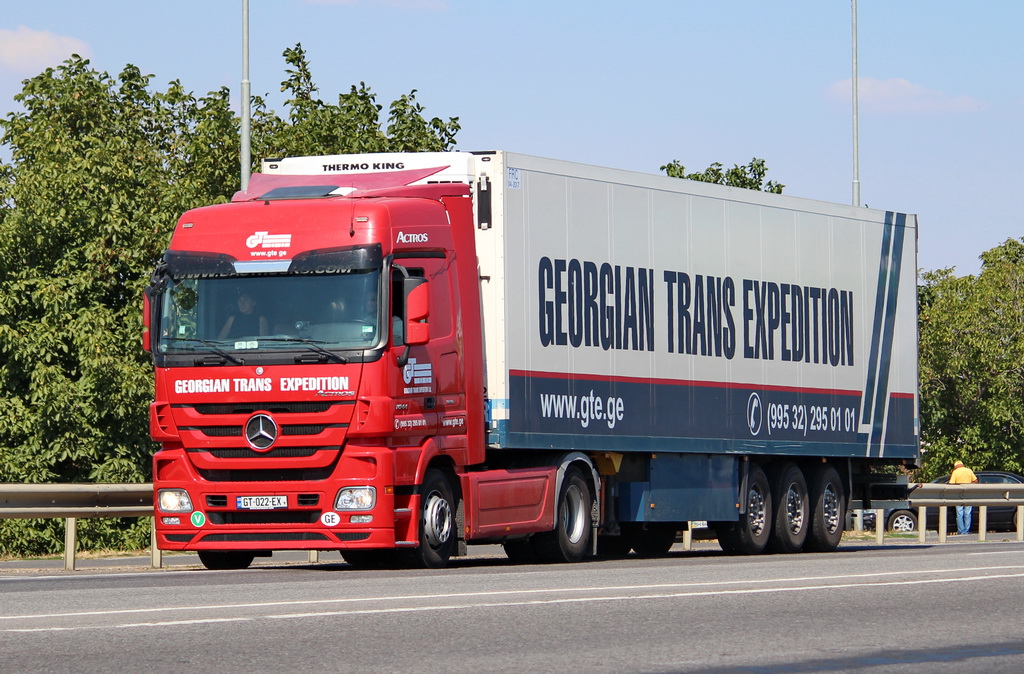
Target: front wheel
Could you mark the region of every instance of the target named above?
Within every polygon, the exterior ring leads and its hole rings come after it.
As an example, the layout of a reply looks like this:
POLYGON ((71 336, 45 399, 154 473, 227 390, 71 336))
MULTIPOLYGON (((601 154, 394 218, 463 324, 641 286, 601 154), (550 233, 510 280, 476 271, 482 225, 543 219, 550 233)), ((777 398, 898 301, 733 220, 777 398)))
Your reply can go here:
POLYGON ((446 566, 451 556, 455 553, 457 542, 457 533, 455 529, 455 515, 457 508, 452 487, 446 475, 439 470, 431 468, 427 470, 422 487, 421 496, 419 526, 419 544, 417 548, 409 551, 412 565, 428 568, 441 568, 446 566))
POLYGON ((590 514, 593 502, 590 488, 579 469, 570 467, 565 473, 558 497, 555 530, 534 535, 534 546, 541 561, 555 563, 580 561, 588 553, 591 543, 592 530, 590 514))

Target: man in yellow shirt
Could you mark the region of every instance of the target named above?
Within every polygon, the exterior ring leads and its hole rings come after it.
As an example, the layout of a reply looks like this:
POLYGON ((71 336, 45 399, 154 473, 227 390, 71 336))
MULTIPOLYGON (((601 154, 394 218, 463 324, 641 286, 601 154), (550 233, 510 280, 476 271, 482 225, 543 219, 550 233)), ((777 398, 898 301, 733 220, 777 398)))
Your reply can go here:
MULTIPOLYGON (((977 483, 978 479, 972 470, 964 465, 962 461, 957 460, 954 465, 954 469, 949 479, 949 484, 964 484, 977 483)), ((972 519, 972 512, 973 508, 970 506, 956 505, 958 534, 961 535, 966 535, 970 530, 972 519)))

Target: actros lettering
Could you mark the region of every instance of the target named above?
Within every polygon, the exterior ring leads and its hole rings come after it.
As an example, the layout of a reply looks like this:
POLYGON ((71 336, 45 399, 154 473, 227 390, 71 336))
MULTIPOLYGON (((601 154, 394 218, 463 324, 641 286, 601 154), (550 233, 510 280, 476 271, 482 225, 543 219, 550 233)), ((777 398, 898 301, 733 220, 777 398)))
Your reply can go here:
POLYGON ((539 293, 539 335, 542 346, 569 344, 573 347, 590 346, 608 350, 654 351, 654 270, 576 260, 541 257, 538 267, 539 293))
POLYGON ((400 231, 397 235, 396 243, 408 244, 409 243, 428 243, 429 238, 427 233, 405 233, 400 231))

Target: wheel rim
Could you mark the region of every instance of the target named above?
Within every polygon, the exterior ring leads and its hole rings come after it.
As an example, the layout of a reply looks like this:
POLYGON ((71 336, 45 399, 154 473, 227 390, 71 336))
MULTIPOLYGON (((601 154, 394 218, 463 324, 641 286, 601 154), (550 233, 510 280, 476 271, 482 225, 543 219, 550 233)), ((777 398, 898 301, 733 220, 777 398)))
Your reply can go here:
POLYGON ((574 544, 579 542, 585 534, 586 528, 586 516, 583 492, 577 484, 571 484, 566 491, 562 509, 562 516, 563 526, 567 539, 574 544))
POLYGON ((833 487, 831 483, 825 487, 823 495, 823 520, 828 533, 833 534, 839 528, 840 516, 840 509, 838 492, 833 487))
POLYGON ((431 548, 436 550, 443 546, 450 538, 452 530, 452 515, 451 506, 439 491, 433 491, 426 498, 424 509, 424 535, 431 548))
POLYGON ((802 494, 795 484, 791 484, 787 492, 786 500, 787 514, 787 520, 791 533, 799 533, 805 525, 805 519, 806 513, 804 499, 802 494))
POLYGON ((765 495, 758 487, 752 487, 748 493, 748 519, 751 532, 756 536, 762 535, 767 525, 766 518, 766 500, 765 495))
POLYGON ((894 531, 905 532, 913 531, 914 527, 913 523, 909 517, 905 515, 899 515, 893 519, 892 528, 894 531))

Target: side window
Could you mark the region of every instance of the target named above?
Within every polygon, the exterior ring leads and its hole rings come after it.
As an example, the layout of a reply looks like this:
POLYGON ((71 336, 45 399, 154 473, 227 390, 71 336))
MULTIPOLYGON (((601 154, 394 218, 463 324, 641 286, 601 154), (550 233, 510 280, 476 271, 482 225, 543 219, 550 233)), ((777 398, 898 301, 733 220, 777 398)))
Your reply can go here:
MULTIPOLYGON (((405 314, 405 300, 401 280, 405 277, 399 269, 393 269, 391 275, 391 302, 390 319, 392 327, 392 344, 397 345, 404 345, 404 327, 403 318, 405 314)), ((424 277, 424 268, 404 268, 409 277, 424 277)))
POLYGON ((1006 483, 1011 483, 1010 479, 1004 476, 992 475, 983 475, 979 477, 979 482, 982 483, 994 484, 997 483, 1001 484, 1006 483))

